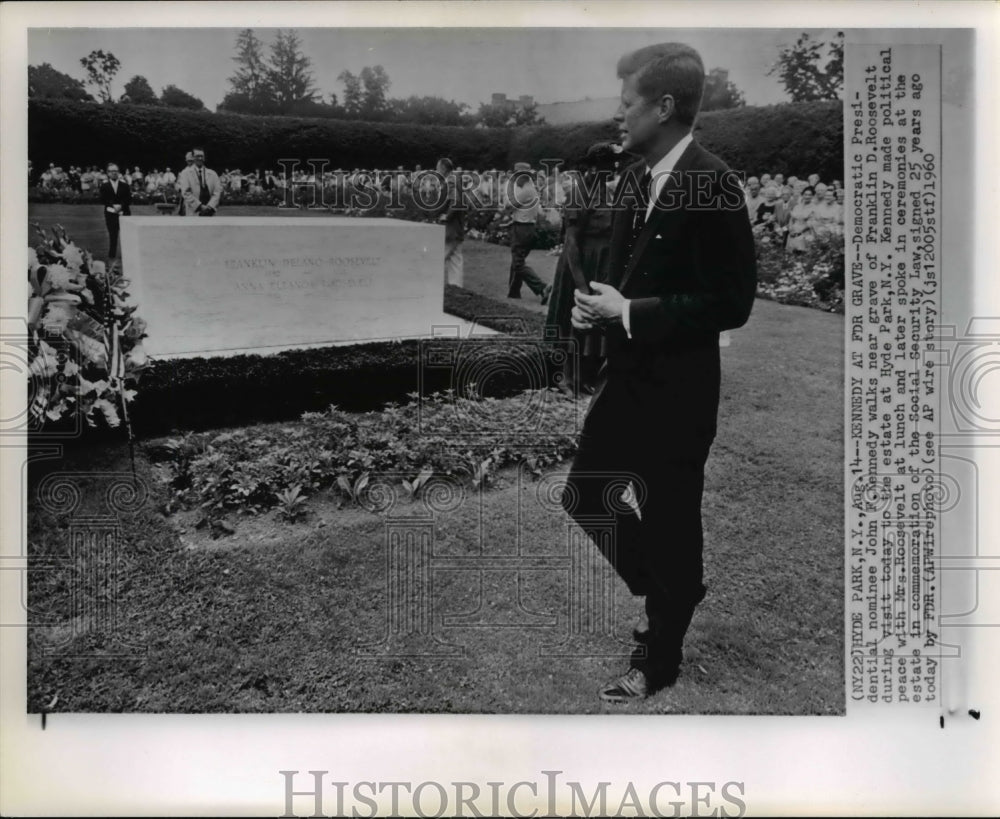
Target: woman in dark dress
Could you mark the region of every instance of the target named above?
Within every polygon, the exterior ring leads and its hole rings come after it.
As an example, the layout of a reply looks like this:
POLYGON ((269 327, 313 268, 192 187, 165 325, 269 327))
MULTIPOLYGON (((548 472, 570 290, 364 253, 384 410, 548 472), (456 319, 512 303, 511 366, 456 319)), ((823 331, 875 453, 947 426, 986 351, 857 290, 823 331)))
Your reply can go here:
POLYGON ((610 143, 597 143, 589 149, 583 163, 586 172, 582 180, 577 179, 568 194, 563 217, 565 230, 563 248, 555 273, 546 324, 546 337, 558 345, 564 356, 557 386, 566 394, 576 397, 582 392, 592 395, 597 381, 597 375, 605 355, 603 333, 582 332, 572 329, 570 318, 576 288, 590 293, 589 282, 607 282, 609 269, 612 211, 610 205, 610 194, 607 185, 618 157, 610 143))

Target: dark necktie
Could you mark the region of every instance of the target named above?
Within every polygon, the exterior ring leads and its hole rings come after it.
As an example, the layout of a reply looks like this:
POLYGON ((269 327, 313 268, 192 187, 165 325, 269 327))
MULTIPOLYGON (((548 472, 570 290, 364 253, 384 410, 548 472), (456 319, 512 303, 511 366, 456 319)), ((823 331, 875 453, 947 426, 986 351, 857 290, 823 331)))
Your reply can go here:
POLYGON ((210 198, 210 194, 206 186, 204 169, 199 167, 198 172, 200 189, 199 194, 199 199, 201 204, 207 204, 210 198))
POLYGON ((645 224, 647 211, 650 199, 651 173, 648 169, 640 179, 638 186, 638 194, 636 206, 633 217, 631 243, 634 244, 638 236, 641 232, 645 224))

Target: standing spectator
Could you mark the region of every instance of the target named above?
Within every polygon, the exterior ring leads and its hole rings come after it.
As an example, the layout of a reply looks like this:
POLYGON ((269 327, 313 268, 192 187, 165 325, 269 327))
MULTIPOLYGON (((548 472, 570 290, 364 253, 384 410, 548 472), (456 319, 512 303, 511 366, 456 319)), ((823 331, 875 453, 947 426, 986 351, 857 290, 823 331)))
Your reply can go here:
POLYGON ((760 205, 765 201, 761 193, 761 184, 757 177, 750 177, 747 181, 747 185, 746 204, 751 224, 755 223, 757 210, 760 205))
POLYGON ((792 199, 792 189, 787 185, 781 188, 780 198, 775 207, 774 218, 774 223, 779 234, 783 245, 787 244, 789 223, 793 206, 792 199))
POLYGON ((100 200, 104 210, 105 221, 109 236, 109 245, 108 258, 116 258, 120 225, 119 220, 121 215, 130 216, 131 192, 129 186, 125 181, 119 177, 119 170, 117 164, 111 163, 107 166, 108 180, 100 186, 100 200))
POLYGON ((556 269, 546 322, 546 327, 555 342, 567 346, 559 389, 575 397, 582 391, 590 395, 595 391, 598 371, 605 354, 604 335, 597 331, 577 331, 571 327, 571 317, 575 291, 591 294, 590 282, 608 283, 610 267, 611 226, 613 214, 607 182, 617 157, 609 143, 597 143, 588 149, 585 159, 587 174, 583 183, 574 182, 575 177, 566 172, 563 177, 569 180, 564 217, 565 232, 562 252, 556 269))
POLYGON ((222 188, 218 175, 212 170, 205 166, 205 151, 199 147, 192 152, 194 164, 182 171, 178 179, 179 191, 184 203, 184 216, 211 216, 215 214, 221 198, 222 188))
POLYGON ((449 158, 443 157, 437 161, 436 171, 441 175, 444 187, 443 204, 439 210, 438 220, 445 224, 445 253, 444 266, 446 283, 462 287, 464 278, 462 246, 465 232, 465 208, 464 193, 459 183, 460 178, 454 173, 453 164, 449 158))
POLYGON ((510 238, 511 260, 508 291, 507 298, 520 299, 522 282, 541 298, 541 304, 547 304, 552 286, 547 287, 531 267, 526 264, 526 259, 532 248, 537 223, 540 212, 539 196, 534 184, 530 164, 522 162, 515 163, 514 172, 507 185, 507 197, 508 203, 505 210, 511 214, 512 221, 510 238))

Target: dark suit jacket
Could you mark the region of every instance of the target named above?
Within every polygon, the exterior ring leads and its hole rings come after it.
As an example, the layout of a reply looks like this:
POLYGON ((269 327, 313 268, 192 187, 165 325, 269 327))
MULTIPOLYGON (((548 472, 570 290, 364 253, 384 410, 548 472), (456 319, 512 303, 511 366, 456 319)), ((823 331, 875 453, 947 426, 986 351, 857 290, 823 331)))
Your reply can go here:
MULTIPOLYGON (((719 397, 719 332, 744 325, 750 314, 756 292, 756 256, 753 236, 738 177, 723 162, 693 141, 681 155, 656 204, 629 254, 633 209, 618 207, 612 227, 610 281, 630 301, 631 340, 620 325, 607 330, 607 362, 609 374, 628 373, 637 413, 636 428, 655 422, 660 428, 704 433, 710 441, 714 436, 719 397)), ((636 181, 646 170, 641 161, 627 169, 615 193, 619 198, 629 186, 628 174, 636 181)))
POLYGON ((99 194, 100 200, 105 209, 105 215, 112 216, 106 209, 109 206, 116 204, 122 205, 122 210, 120 215, 130 215, 131 191, 127 182, 120 178, 119 179, 116 193, 109 181, 105 181, 100 185, 99 194))

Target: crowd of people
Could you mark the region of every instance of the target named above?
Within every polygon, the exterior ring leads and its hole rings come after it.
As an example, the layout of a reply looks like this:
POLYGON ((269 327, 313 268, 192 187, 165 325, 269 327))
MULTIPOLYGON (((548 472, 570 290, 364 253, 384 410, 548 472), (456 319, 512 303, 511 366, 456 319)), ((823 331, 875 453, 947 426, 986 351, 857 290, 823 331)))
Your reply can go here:
MULTIPOLYGON (((777 234, 790 250, 801 250, 816 235, 844 232, 844 189, 839 179, 825 184, 815 173, 805 178, 764 173, 746 178, 744 189, 752 224, 777 234)), ((276 190, 284 192, 289 188, 307 189, 318 185, 325 189, 332 189, 345 180, 367 177, 366 182, 387 192, 420 193, 425 200, 433 198, 433 188, 440 183, 440 176, 417 166, 409 170, 401 166, 391 170, 364 171, 358 168, 317 171, 309 166, 246 171, 227 168, 217 174, 224 195, 244 193, 259 194, 276 190)), ((74 165, 65 170, 53 163, 39 173, 34 173, 29 162, 29 184, 47 191, 71 191, 96 194, 108 179, 107 167, 74 165)), ((580 170, 533 170, 533 185, 541 204, 543 217, 557 224, 575 183, 580 177, 580 170)), ((486 207, 502 208, 508 204, 511 177, 518 172, 494 169, 469 171, 455 165, 453 171, 475 195, 475 201, 486 207)), ((119 177, 134 195, 140 192, 174 201, 179 193, 179 175, 169 166, 143 171, 140 166, 123 165, 119 177)), ((618 170, 616 161, 610 169, 609 191, 613 191, 618 181, 618 170)), ((189 152, 181 169, 195 165, 193 153, 189 152)))
POLYGON ((765 174, 758 177, 753 176, 746 179, 745 194, 752 224, 757 232, 773 233, 783 246, 792 251, 804 251, 817 236, 844 235, 844 190, 840 180, 833 180, 828 184, 822 182, 817 174, 809 175, 805 180, 791 175, 786 181, 782 174, 765 174))

